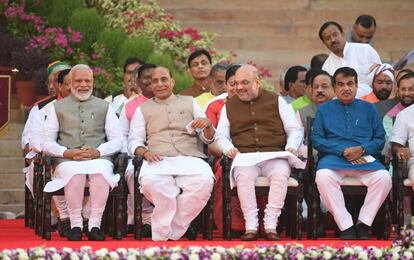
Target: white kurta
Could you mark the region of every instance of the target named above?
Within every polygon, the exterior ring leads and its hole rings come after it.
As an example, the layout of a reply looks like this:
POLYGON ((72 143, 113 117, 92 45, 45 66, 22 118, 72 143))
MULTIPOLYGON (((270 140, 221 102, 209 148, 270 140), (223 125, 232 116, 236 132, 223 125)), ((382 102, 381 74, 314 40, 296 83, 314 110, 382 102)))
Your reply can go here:
POLYGON ((358 89, 356 97, 358 98, 365 95, 369 94, 372 90, 370 86, 372 82, 366 82, 365 80, 364 71, 363 71, 367 64, 382 64, 380 57, 375 49, 368 44, 354 43, 346 42, 343 53, 345 57, 337 57, 334 53, 330 53, 327 59, 323 65, 322 69, 326 71, 331 75, 333 75, 337 69, 346 66, 355 69, 358 74, 358 89))
MULTIPOLYGON (((280 95, 278 98, 278 105, 280 117, 283 123, 283 126, 287 136, 287 141, 285 149, 290 148, 298 149, 303 140, 303 128, 299 123, 292 108, 280 95)), ((231 186, 232 188, 234 183, 233 172, 234 167, 241 166, 252 166, 264 161, 276 158, 291 158, 289 161, 293 167, 302 168, 305 166, 299 163, 299 159, 289 152, 260 152, 258 153, 246 153, 235 158, 232 164, 231 173, 231 186)), ((220 119, 218 124, 216 136, 218 144, 224 154, 236 147, 231 143, 230 128, 230 123, 228 117, 227 118, 226 106, 223 106, 221 113, 220 119)))
POLYGON ((54 106, 53 104, 56 102, 56 99, 45 105, 42 109, 38 109, 36 113, 33 115, 32 122, 33 127, 30 128, 29 140, 29 144, 32 150, 38 152, 42 151, 42 142, 43 142, 42 138, 45 122, 47 115, 54 106))
POLYGON ((123 109, 125 104, 128 100, 129 99, 122 94, 120 94, 113 98, 111 105, 116 114, 118 114, 119 115, 123 109))
MULTIPOLYGON (((211 169, 206 162, 199 158, 188 156, 178 156, 174 157, 163 157, 162 161, 149 164, 145 159, 141 169, 140 178, 148 174, 182 175, 207 174, 213 176, 211 169)), ((130 154, 134 154, 137 147, 145 147, 146 135, 146 123, 140 108, 138 107, 132 119, 131 124, 128 142, 128 149, 130 154)), ((196 101, 193 98, 193 118, 203 117, 207 117, 196 101)), ((211 143, 215 139, 211 140, 206 139, 202 131, 199 135, 200 139, 205 143, 211 143)))
POLYGON ((21 142, 21 146, 24 151, 26 144, 29 144, 30 136, 30 129, 32 128, 33 124, 33 119, 38 112, 39 110, 39 108, 36 104, 30 111, 27 119, 22 133, 21 142))
MULTIPOLYGON (((112 188, 116 186, 120 178, 119 174, 113 175, 113 163, 105 159, 93 159, 95 160, 81 161, 70 161, 59 163, 55 170, 55 175, 51 182, 47 183, 44 190, 46 192, 52 192, 58 190, 66 185, 75 174, 102 174, 103 176, 112 188)), ((101 156, 110 156, 120 151, 122 147, 122 136, 119 127, 119 121, 112 108, 109 106, 105 121, 105 131, 107 139, 107 142, 101 144, 97 148, 101 156)), ((61 145, 56 142, 59 131, 59 122, 53 105, 50 110, 45 123, 45 127, 43 135, 43 151, 52 156, 57 157, 63 157, 63 154, 68 148, 61 145)))
POLYGON ((408 147, 412 156, 408 162, 409 166, 414 164, 414 120, 413 122, 414 114, 414 105, 412 105, 398 113, 395 121, 391 136, 390 141, 391 142, 397 143, 405 146, 408 141, 408 147))

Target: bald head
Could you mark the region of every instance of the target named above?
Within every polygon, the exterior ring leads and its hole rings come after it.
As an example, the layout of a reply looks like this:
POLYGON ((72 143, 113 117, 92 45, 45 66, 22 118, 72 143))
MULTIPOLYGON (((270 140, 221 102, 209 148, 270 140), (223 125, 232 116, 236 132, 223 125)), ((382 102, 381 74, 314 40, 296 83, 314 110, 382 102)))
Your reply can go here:
POLYGON ((154 95, 157 99, 163 100, 166 99, 172 95, 172 92, 175 82, 170 71, 167 68, 163 67, 156 67, 153 72, 151 78, 152 84, 152 88, 154 95))
POLYGON ((240 99, 240 100, 245 101, 250 101, 257 98, 261 84, 258 76, 258 72, 257 68, 249 64, 245 64, 240 67, 237 71, 235 77, 236 89, 236 93, 240 99))

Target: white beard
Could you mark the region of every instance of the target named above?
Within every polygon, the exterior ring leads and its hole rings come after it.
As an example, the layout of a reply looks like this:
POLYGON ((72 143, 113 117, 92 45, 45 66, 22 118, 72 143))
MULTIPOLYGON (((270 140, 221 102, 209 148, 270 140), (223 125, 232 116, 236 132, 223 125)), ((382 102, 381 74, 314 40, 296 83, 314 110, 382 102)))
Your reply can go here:
POLYGON ((72 92, 71 92, 74 96, 76 98, 80 101, 84 101, 88 99, 90 98, 88 97, 90 97, 92 93, 92 89, 86 93, 80 93, 77 91, 72 89, 72 92))

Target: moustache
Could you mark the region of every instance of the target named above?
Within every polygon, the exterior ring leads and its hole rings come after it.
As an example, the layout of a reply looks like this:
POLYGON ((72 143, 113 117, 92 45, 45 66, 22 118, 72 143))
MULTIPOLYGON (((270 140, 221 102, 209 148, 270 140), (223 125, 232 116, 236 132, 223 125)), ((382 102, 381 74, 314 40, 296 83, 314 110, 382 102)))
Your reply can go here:
POLYGON ((317 93, 316 97, 324 97, 327 96, 323 93, 317 93))

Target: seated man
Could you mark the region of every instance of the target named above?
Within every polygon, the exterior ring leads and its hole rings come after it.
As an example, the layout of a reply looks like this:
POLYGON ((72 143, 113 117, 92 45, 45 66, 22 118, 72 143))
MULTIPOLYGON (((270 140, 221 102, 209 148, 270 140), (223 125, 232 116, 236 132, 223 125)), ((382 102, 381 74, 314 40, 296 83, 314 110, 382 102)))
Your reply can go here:
MULTIPOLYGON (((412 105, 403 110, 397 114, 393 130, 391 136, 390 141, 392 145, 392 152, 401 160, 407 161, 409 166, 409 176, 408 176, 411 181, 413 190, 414 192, 414 162, 413 158, 414 152, 414 127, 412 122, 414 113, 414 106, 412 105)), ((403 88, 407 88, 412 94, 414 90, 414 73, 408 73, 401 78, 398 82, 399 86, 399 89, 403 88)), ((413 97, 411 97, 411 102, 412 104, 413 97)), ((410 100, 407 97, 406 100, 410 100)))
POLYGON ((128 141, 129 153, 144 157, 144 161, 141 169, 140 178, 141 191, 148 200, 155 206, 151 216, 152 236, 153 241, 178 240, 183 236, 189 227, 192 221, 201 211, 209 199, 213 185, 213 174, 209 165, 201 159, 207 156, 199 150, 197 136, 205 143, 210 143, 214 141, 215 129, 192 96, 177 96, 172 93, 175 82, 169 70, 158 66, 152 73, 152 86, 154 97, 139 106, 132 119, 128 141))
POLYGON ((306 121, 307 117, 315 118, 316 112, 319 105, 327 101, 331 100, 334 96, 333 82, 333 78, 325 71, 321 70, 316 70, 313 76, 310 81, 310 100, 312 101, 309 105, 302 108, 298 111, 300 115, 301 121, 303 126, 306 126, 306 121))
POLYGON ((129 99, 135 95, 136 89, 135 78, 133 78, 133 71, 141 66, 145 63, 139 59, 135 57, 129 57, 125 62, 123 66, 123 73, 124 71, 123 78, 124 88, 122 93, 115 93, 111 96, 110 96, 105 99, 112 104, 112 107, 115 112, 117 116, 119 116, 125 104, 129 99))
POLYGON ((212 83, 210 76, 210 73, 212 64, 212 60, 211 56, 207 50, 203 49, 199 49, 190 54, 188 61, 188 68, 189 72, 194 80, 194 84, 181 91, 180 95, 186 95, 195 97, 199 96, 204 93, 210 92, 212 83))
POLYGON ((200 95, 195 98, 197 102, 201 107, 202 109, 206 110, 207 106, 211 100, 218 96, 223 95, 221 94, 226 93, 225 74, 228 67, 228 64, 224 63, 216 63, 212 68, 210 73, 210 77, 212 82, 211 86, 211 90, 210 92, 206 92, 200 95))
MULTIPOLYGON (((296 155, 303 138, 303 129, 296 119, 292 109, 283 98, 272 92, 262 90, 257 69, 251 65, 243 65, 237 71, 235 77, 236 95, 228 100, 222 110, 218 127, 217 138, 224 154, 231 158, 235 158, 238 153, 251 153, 260 152, 264 156, 271 154, 266 152, 282 151, 286 150, 296 155)), ((231 180, 232 184, 234 179, 245 221, 246 232, 241 236, 242 240, 249 241, 257 239, 258 219, 258 212, 255 191, 255 181, 258 176, 264 176, 270 179, 270 189, 264 218, 265 240, 279 240, 280 236, 276 232, 276 225, 285 200, 291 168, 287 160, 271 155, 271 158, 258 160, 252 158, 250 166, 235 166, 231 180)))
POLYGON ((71 226, 71 230, 68 235, 68 240, 78 241, 82 239, 83 220, 81 215, 85 184, 88 176, 91 209, 88 225, 88 240, 105 240, 104 235, 100 228, 102 217, 110 189, 117 185, 120 175, 113 175, 113 164, 110 156, 121 150, 122 146, 122 138, 117 117, 109 103, 92 95, 93 85, 93 72, 87 65, 79 64, 71 68, 70 77, 72 82, 71 95, 55 103, 49 112, 45 123, 43 151, 55 157, 54 162, 56 166, 53 180, 45 185, 44 192, 52 192, 64 188, 71 226))
POLYGON ((322 202, 332 214, 341 232, 340 239, 369 239, 368 231, 380 207, 391 189, 391 177, 382 164, 375 158, 379 155, 384 145, 384 137, 385 133, 377 111, 372 104, 355 98, 357 91, 357 72, 353 69, 348 67, 338 68, 334 74, 336 99, 324 103, 319 106, 315 120, 312 127, 311 138, 315 148, 319 153, 319 159, 315 180, 319 190, 322 202), (358 178, 368 189, 366 197, 355 227, 351 215, 346 209, 343 194, 340 187, 342 179, 348 176, 358 178))
POLYGON ((371 84, 372 90, 373 91, 366 95, 361 97, 361 99, 367 101, 371 103, 377 103, 389 99, 393 89, 394 81, 394 70, 392 66, 386 63, 382 64, 378 64, 370 65, 370 71, 367 75, 367 82, 371 84))
POLYGON ((296 99, 304 95, 305 93, 305 89, 306 85, 305 82, 305 78, 307 70, 305 67, 299 66, 291 66, 286 72, 284 80, 284 88, 287 93, 287 95, 284 99, 290 104, 291 103, 296 99))

